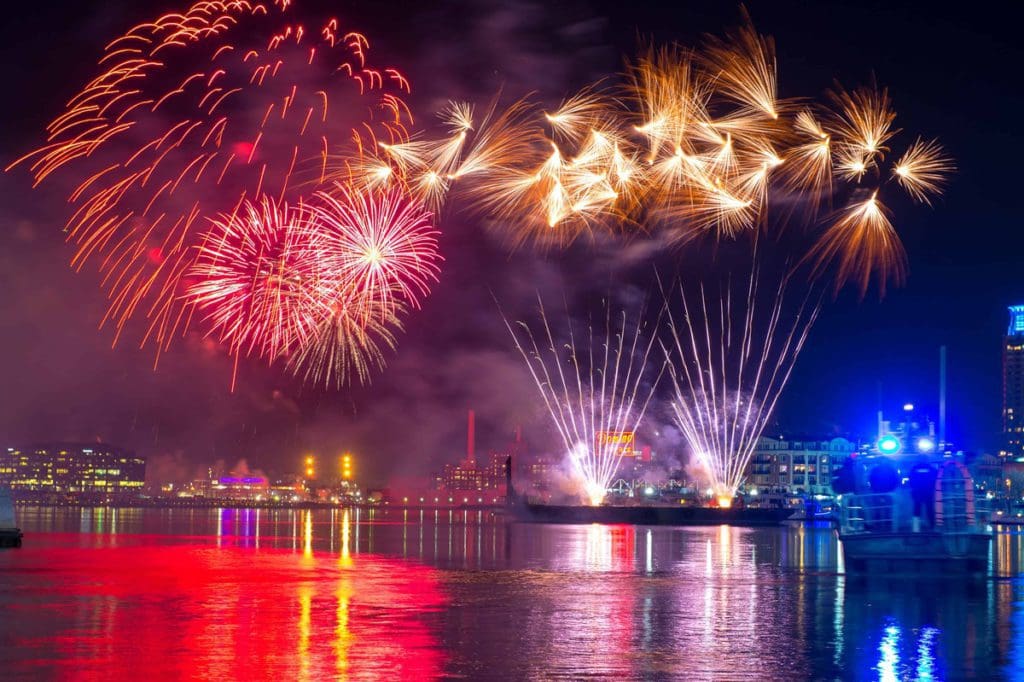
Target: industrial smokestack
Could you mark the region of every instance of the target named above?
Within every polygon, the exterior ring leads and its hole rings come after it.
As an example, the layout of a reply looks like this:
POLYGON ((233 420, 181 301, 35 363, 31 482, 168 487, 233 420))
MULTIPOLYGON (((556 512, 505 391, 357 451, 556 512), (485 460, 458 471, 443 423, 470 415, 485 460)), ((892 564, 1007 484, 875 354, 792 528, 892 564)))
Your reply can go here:
POLYGON ((475 414, 473 410, 469 410, 468 413, 467 451, 466 455, 467 459, 467 463, 471 466, 475 466, 475 414))

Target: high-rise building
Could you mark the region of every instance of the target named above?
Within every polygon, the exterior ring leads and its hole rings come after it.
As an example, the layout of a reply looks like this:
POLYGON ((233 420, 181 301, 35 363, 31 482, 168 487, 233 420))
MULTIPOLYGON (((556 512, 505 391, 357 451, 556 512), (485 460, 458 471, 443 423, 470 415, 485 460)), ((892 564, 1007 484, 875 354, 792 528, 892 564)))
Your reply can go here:
POLYGON ((1024 305, 1009 306, 1010 318, 1007 333, 1004 338, 1002 359, 1003 365, 1003 399, 1002 403, 1003 441, 1000 453, 1004 458, 1018 459, 1024 456, 1024 305))
POLYGON ((0 484, 7 484, 15 491, 109 495, 141 492, 145 478, 145 459, 127 451, 101 443, 85 444, 58 443, 36 445, 25 447, 9 447, 0 449, 0 484))

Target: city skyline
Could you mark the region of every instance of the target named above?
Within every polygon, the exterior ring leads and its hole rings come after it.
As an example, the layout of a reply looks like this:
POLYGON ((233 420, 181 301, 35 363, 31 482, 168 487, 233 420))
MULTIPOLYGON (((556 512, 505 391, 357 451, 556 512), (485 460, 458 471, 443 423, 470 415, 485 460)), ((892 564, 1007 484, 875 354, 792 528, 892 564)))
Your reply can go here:
POLYGON ((13 679, 418 680, 1024 679, 1024 234, 1016 220, 1023 52, 1017 7, 873 0, 562 0, 54 0, 12 5, 0 29, 0 315, 0 635, 0 670, 13 679))
MULTIPOLYGON (((502 335, 488 288, 515 313, 529 314, 528 300, 540 289, 586 299, 620 286, 629 296, 650 286, 649 269, 627 265, 643 256, 637 243, 592 257, 577 248, 558 258, 519 251, 511 254, 479 225, 460 216, 447 221, 443 245, 451 264, 421 313, 411 318, 400 348, 371 386, 329 393, 304 389, 251 362, 249 375, 233 394, 227 390, 230 360, 207 340, 189 338, 153 372, 151 355, 125 342, 110 350, 110 330, 95 332, 105 302, 90 290, 94 274, 66 272, 69 251, 51 225, 60 223, 42 194, 25 204, 26 178, 13 171, 0 177, 13 228, 4 234, 11 294, 9 320, 24 333, 7 341, 5 372, 26 390, 7 398, 0 433, 9 442, 100 437, 158 458, 182 452, 191 466, 243 452, 283 467, 282 452, 349 447, 372 454, 367 469, 380 480, 410 465, 427 474, 460 431, 458 414, 472 406, 482 414, 481 435, 506 433, 520 422, 531 439, 554 441, 535 409, 527 381, 502 335), (576 287, 582 269, 601 283, 589 290, 576 287), (473 311, 452 322, 450 310, 473 311), (404 428, 390 427, 399 414, 404 428)), ((848 293, 823 310, 770 427, 782 432, 865 433, 880 405, 890 411, 909 400, 935 412, 939 345, 949 347, 949 439, 971 450, 997 451, 1000 427, 998 346, 1005 307, 1023 298, 1010 257, 1018 251, 989 203, 972 201, 973 195, 992 196, 1004 181, 976 141, 1001 125, 957 126, 965 116, 991 118, 1005 114, 969 106, 966 96, 951 98, 942 91, 955 86, 930 74, 917 83, 895 62, 920 63, 936 57, 908 28, 918 18, 910 11, 890 7, 876 35, 857 32, 858 19, 883 10, 835 4, 837 19, 809 38, 804 28, 810 19, 794 8, 750 5, 756 23, 778 39, 782 92, 828 88, 834 75, 856 83, 869 75, 853 47, 865 39, 881 58, 875 69, 879 81, 892 86, 905 126, 941 136, 961 168, 936 211, 909 212, 901 222, 910 258, 910 277, 905 288, 892 288, 880 303, 871 291, 862 303, 848 293), (984 240, 961 228, 967 216, 994 226, 984 240), (837 62, 834 70, 814 63, 824 53, 837 62)), ((548 97, 587 80, 593 70, 614 70, 635 47, 635 33, 616 29, 622 9, 592 4, 523 20, 535 34, 571 35, 559 44, 574 56, 534 51, 529 66, 556 65, 543 85, 548 97), (584 21, 577 35, 559 32, 584 21)), ((520 19, 494 23, 506 53, 493 50, 494 70, 474 91, 458 83, 461 94, 485 98, 502 82, 510 89, 536 75, 519 59, 528 47, 515 42, 520 19)), ((930 18, 932 29, 978 48, 959 55, 951 72, 963 88, 989 88, 999 75, 977 67, 985 61, 978 30, 939 11, 930 18)), ((26 117, 30 111, 57 111, 69 92, 46 92, 26 83, 25 94, 10 109, 11 122, 1 140, 4 156, 15 157, 37 133, 26 117)), ((444 10, 408 11, 374 47, 389 58, 402 56, 402 40, 419 21, 438 22, 447 17, 444 10)), ((684 40, 737 22, 736 8, 690 8, 684 40)), ((92 35, 92 24, 69 21, 61 28, 83 54, 98 55, 102 45, 92 35)), ((641 5, 629 25, 656 27, 662 10, 641 5)), ((26 35, 46 17, 28 12, 10 30, 26 35)), ((474 66, 451 61, 442 71, 456 82, 474 66)), ((118 28, 129 24, 130 10, 98 15, 118 28)), ((371 13, 358 19, 370 29, 384 21, 371 13)), ((430 87, 421 84, 415 92, 429 99, 430 87)), ((40 54, 34 68, 51 70, 40 54)), ((19 49, 15 35, 5 49, 19 49)), ((74 68, 91 69, 88 58, 74 68)))

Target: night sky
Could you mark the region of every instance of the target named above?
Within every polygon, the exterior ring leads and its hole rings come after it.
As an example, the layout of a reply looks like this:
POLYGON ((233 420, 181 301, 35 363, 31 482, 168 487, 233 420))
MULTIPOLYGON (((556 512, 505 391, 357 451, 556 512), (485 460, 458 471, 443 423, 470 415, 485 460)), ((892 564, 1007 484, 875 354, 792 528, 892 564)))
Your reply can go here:
MULTIPOLYGON (((71 252, 60 231, 67 214, 60 183, 33 191, 28 173, 20 168, 0 176, 0 323, 4 331, 0 347, 0 441, 7 444, 64 439, 106 440, 147 454, 157 475, 184 476, 213 461, 238 462, 277 473, 295 469, 301 452, 335 453, 351 447, 370 483, 418 476, 461 452, 465 409, 477 409, 481 447, 499 446, 520 422, 531 445, 543 451, 554 442, 524 369, 503 329, 491 293, 513 315, 528 314, 536 292, 579 299, 637 287, 637 272, 650 272, 649 265, 621 266, 632 254, 578 245, 566 253, 509 252, 486 225, 454 210, 441 220, 444 266, 441 281, 420 312, 410 316, 397 352, 372 386, 332 392, 303 388, 276 367, 244 366, 236 393, 229 393, 230 361, 221 350, 194 335, 180 342, 152 369, 153 353, 126 340, 111 349, 112 330, 97 328, 106 305, 94 271, 69 272, 71 252)), ((889 89, 899 115, 895 126, 941 140, 955 158, 959 171, 933 209, 897 202, 895 223, 909 255, 909 282, 880 300, 873 289, 862 302, 848 291, 826 306, 803 353, 769 432, 872 435, 878 405, 891 413, 908 400, 936 414, 939 345, 949 346, 949 437, 964 450, 984 451, 998 448, 1001 342, 1008 304, 1024 301, 1024 236, 1018 215, 1022 49, 1016 16, 978 5, 779 1, 746 3, 759 30, 776 38, 781 96, 820 94, 837 79, 849 88, 875 79, 889 89)), ((499 88, 515 97, 533 91, 548 102, 603 75, 616 73, 640 41, 695 43, 704 33, 718 33, 739 22, 739 6, 721 2, 641 3, 449 2, 295 2, 302 16, 317 20, 327 13, 368 34, 376 61, 401 67, 413 83, 412 107, 422 122, 449 97, 487 101, 499 88)), ((7 95, 0 116, 0 159, 6 164, 41 142, 44 126, 93 72, 104 44, 131 25, 177 5, 161 2, 85 1, 74 3, 20 3, 0 26, 0 68, 7 95)))

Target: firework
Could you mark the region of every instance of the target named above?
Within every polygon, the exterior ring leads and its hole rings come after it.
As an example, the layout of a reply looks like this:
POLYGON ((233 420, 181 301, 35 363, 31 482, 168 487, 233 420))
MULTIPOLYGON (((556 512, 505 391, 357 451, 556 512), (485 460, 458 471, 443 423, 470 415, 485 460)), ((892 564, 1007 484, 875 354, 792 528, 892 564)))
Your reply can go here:
POLYGON ((678 291, 682 314, 668 309, 669 340, 662 345, 670 370, 674 396, 672 406, 676 422, 693 455, 710 477, 712 488, 721 505, 728 506, 741 483, 754 450, 792 370, 820 308, 820 297, 786 277, 779 284, 771 280, 771 287, 763 287, 757 266, 735 284, 729 278, 717 289, 708 291, 702 283, 697 293, 687 292, 681 284, 678 291), (803 288, 799 293, 790 287, 803 288))
POLYGON ((385 309, 378 300, 368 299, 354 292, 337 294, 333 306, 314 331, 288 359, 288 368, 305 381, 331 388, 340 388, 357 380, 362 385, 369 383, 371 371, 382 371, 386 365, 385 352, 396 348, 396 333, 402 330, 400 318, 406 307, 399 302, 385 309))
MULTIPOLYGON (((778 229, 795 219, 820 235, 818 276, 837 260, 838 287, 850 282, 865 293, 864 271, 877 277, 881 287, 902 277, 899 238, 881 207, 883 167, 897 131, 889 93, 872 85, 848 91, 837 86, 823 102, 779 98, 773 40, 757 33, 749 23, 721 39, 711 38, 704 48, 651 47, 627 67, 627 80, 620 90, 602 81, 566 99, 553 111, 520 100, 486 133, 488 126, 474 124, 467 105, 449 110, 451 139, 431 143, 424 140, 390 151, 401 169, 421 168, 428 178, 417 186, 446 193, 451 179, 466 175, 470 205, 506 229, 513 244, 566 245, 598 228, 659 228, 678 244, 706 235, 715 239, 738 239, 755 228, 778 229), (863 196, 875 196, 858 220, 851 218, 863 196), (449 162, 448 173, 428 160, 432 154, 449 162), (850 209, 833 209, 846 202, 850 209)), ((917 141, 892 168, 899 185, 920 202, 938 195, 954 166, 937 144, 917 141)))
POLYGON ((331 190, 316 192, 312 207, 320 236, 317 247, 321 270, 338 283, 336 289, 345 295, 345 318, 357 320, 375 319, 382 323, 391 318, 400 306, 420 307, 420 299, 429 294, 431 284, 437 280, 441 258, 438 250, 437 231, 433 226, 430 212, 417 202, 406 198, 397 189, 380 192, 358 190, 336 182, 331 190))
POLYGON ((772 119, 779 119, 779 108, 777 100, 776 83, 777 79, 774 40, 757 33, 744 9, 744 25, 723 40, 712 36, 708 40, 706 60, 709 73, 717 77, 719 91, 756 116, 766 115, 772 119))
POLYGON ((247 202, 236 213, 221 215, 212 225, 188 275, 186 295, 197 307, 212 334, 228 347, 234 355, 258 355, 272 361, 289 353, 312 334, 327 314, 323 279, 312 232, 314 226, 311 209, 302 204, 290 207, 266 197, 258 205, 247 202))
POLYGON ((47 143, 19 161, 29 163, 37 184, 64 169, 80 178, 70 197, 75 209, 65 229, 77 250, 72 263, 79 269, 88 261, 98 265, 110 302, 107 317, 121 334, 129 320, 139 314, 147 319, 143 343, 152 338, 161 349, 190 319, 182 279, 190 270, 210 220, 221 214, 235 214, 245 202, 258 205, 267 196, 279 202, 297 197, 299 184, 315 184, 324 179, 329 148, 343 141, 370 148, 380 139, 393 142, 405 140, 409 115, 399 96, 409 85, 399 71, 373 68, 367 61, 368 41, 361 34, 343 31, 335 19, 311 30, 287 19, 288 0, 259 1, 197 2, 180 13, 171 13, 137 26, 108 44, 100 61, 101 73, 70 100, 65 111, 49 125, 47 143))
POLYGON ((901 285, 906 275, 906 256, 902 244, 889 219, 887 208, 879 201, 876 190, 866 198, 856 201, 840 212, 839 217, 830 225, 809 254, 816 258, 815 273, 820 274, 827 265, 834 263, 837 271, 837 286, 844 282, 854 282, 862 296, 868 288, 872 275, 876 276, 879 288, 883 294, 889 280, 901 285))
POLYGON ((932 197, 941 193, 949 175, 956 168, 952 160, 944 151, 940 144, 934 140, 926 142, 918 138, 898 161, 893 169, 893 174, 901 186, 916 200, 930 205, 932 197))
POLYGON ((259 206, 247 202, 235 213, 221 216, 211 227, 187 276, 187 303, 196 306, 209 330, 235 357, 256 355, 270 361, 282 359, 290 370, 304 380, 337 388, 354 380, 367 384, 371 371, 384 367, 384 352, 395 347, 402 317, 409 307, 417 307, 437 275, 440 258, 430 216, 421 206, 394 192, 364 192, 336 183, 329 191, 318 191, 309 204, 284 205, 265 197, 259 206))
POLYGON ((506 325, 531 374, 554 423, 574 470, 581 480, 584 498, 592 505, 600 504, 623 456, 622 447, 616 435, 635 431, 641 422, 665 367, 656 372, 650 370, 648 359, 654 343, 654 336, 644 340, 643 315, 630 323, 624 311, 614 315, 610 306, 606 309, 602 329, 591 322, 577 346, 577 336, 570 323, 567 343, 556 342, 543 305, 539 298, 540 328, 538 336, 526 322, 510 323, 506 317, 506 325))

